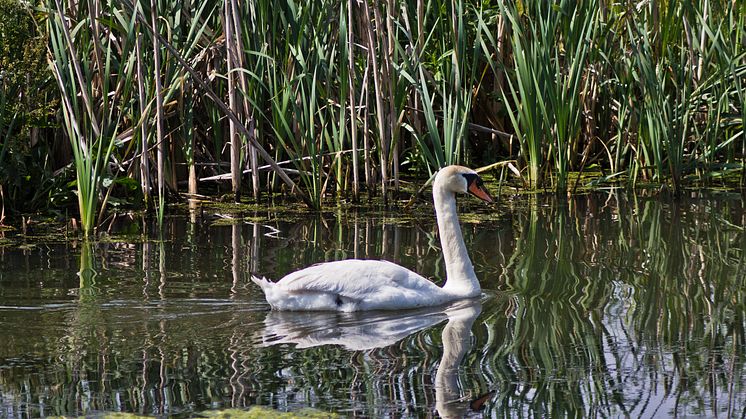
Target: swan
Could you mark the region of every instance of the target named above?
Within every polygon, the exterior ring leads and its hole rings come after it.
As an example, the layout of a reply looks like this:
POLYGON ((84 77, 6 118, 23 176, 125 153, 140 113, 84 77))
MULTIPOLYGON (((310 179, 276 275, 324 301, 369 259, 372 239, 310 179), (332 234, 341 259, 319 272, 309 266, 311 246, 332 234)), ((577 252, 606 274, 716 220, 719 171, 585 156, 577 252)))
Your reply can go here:
POLYGON ((339 311, 346 312, 370 310, 398 310, 441 305, 460 299, 480 297, 481 288, 465 246, 456 210, 456 194, 467 192, 487 202, 493 201, 482 180, 474 170, 462 166, 452 165, 439 170, 433 182, 433 197, 442 250, 446 267, 446 283, 440 287, 417 273, 389 261, 351 259, 317 264, 289 274, 276 283, 252 275, 252 280, 262 288, 267 301, 274 310, 305 311, 339 311))

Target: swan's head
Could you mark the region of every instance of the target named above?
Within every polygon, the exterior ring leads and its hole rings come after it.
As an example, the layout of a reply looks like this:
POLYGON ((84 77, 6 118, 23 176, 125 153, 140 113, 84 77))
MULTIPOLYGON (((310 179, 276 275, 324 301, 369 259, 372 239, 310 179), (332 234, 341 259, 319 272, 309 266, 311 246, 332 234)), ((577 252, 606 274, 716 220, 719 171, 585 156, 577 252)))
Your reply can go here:
POLYGON ((466 167, 456 165, 452 165, 444 168, 439 171, 436 176, 433 183, 433 187, 443 189, 455 193, 469 193, 486 202, 493 202, 492 198, 479 175, 473 170, 466 167))

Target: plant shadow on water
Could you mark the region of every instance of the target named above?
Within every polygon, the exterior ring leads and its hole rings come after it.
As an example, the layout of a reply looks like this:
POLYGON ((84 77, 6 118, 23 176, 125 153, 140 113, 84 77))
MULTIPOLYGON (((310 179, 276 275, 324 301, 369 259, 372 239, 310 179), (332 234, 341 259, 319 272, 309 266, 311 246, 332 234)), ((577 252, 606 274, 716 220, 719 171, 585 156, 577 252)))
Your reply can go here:
POLYGON ((0 250, 0 416, 93 415, 119 411, 150 415, 188 415, 209 410, 263 405, 288 412, 310 407, 351 416, 462 416, 470 413, 491 416, 571 416, 742 415, 746 407, 744 352, 744 307, 746 284, 746 211, 741 196, 704 194, 672 202, 611 192, 561 198, 538 196, 509 198, 500 202, 500 219, 468 215, 463 224, 464 237, 486 294, 482 300, 420 311, 352 314, 269 312, 260 290, 248 278, 253 271, 274 279, 315 262, 353 257, 389 259, 442 283, 445 276, 433 220, 401 220, 392 215, 341 211, 287 222, 274 213, 253 214, 262 224, 238 220, 232 224, 189 223, 180 217, 168 219, 162 237, 132 241, 114 237, 101 242, 29 243, 0 250), (474 399, 484 403, 479 414, 471 410, 474 399))

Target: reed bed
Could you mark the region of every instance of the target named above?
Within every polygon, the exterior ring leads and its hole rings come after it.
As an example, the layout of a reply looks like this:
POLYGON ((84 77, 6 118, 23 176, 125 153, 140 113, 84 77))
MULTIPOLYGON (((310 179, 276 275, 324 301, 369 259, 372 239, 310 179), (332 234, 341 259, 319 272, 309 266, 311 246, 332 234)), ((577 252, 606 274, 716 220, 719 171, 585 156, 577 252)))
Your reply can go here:
MULTIPOLYGON (((114 0, 103 2, 48 1, 32 11, 39 35, 48 37, 49 78, 55 82, 62 110, 44 123, 62 127, 72 149, 69 159, 56 161, 54 170, 73 164, 82 225, 89 232, 106 216, 105 205, 137 195, 146 206, 162 207, 180 193, 229 192, 238 202, 244 194, 258 200, 274 194, 295 194, 312 208, 321 208, 333 197, 354 199, 381 194, 386 202, 399 187, 401 176, 428 176, 446 164, 488 165, 512 159, 518 163, 517 179, 531 189, 567 191, 577 187, 581 178, 594 185, 617 181, 634 188, 642 183, 666 184, 677 194, 686 186, 722 183, 742 186, 746 180, 744 110, 746 62, 746 3, 731 1, 701 0, 693 2, 611 2, 596 0, 523 3, 505 1, 477 4, 456 0, 273 2, 265 0, 237 1, 114 0), (590 180, 577 174, 593 170, 590 180)), ((10 102, 21 100, 25 93, 1 80, 0 138, 27 139, 32 121, 19 119, 10 102)), ((5 170, 2 179, 5 196, 13 195, 13 171, 5 170)), ((46 142, 61 150, 55 128, 45 128, 46 142)))

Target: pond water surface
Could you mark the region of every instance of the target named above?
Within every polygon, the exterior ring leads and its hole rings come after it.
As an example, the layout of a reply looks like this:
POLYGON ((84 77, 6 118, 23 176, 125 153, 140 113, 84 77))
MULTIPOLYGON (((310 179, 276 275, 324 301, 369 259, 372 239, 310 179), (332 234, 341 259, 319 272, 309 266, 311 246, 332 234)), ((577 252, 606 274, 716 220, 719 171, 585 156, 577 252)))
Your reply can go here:
POLYGON ((286 412, 310 407, 344 416, 391 417, 679 416, 744 416, 746 412, 745 324, 746 280, 746 213, 741 195, 709 194, 674 201, 636 197, 611 191, 560 199, 553 197, 509 197, 493 207, 473 207, 462 214, 465 240, 484 290, 483 298, 428 310, 348 314, 271 312, 250 276, 251 271, 275 279, 312 263, 353 257, 389 259, 442 283, 445 275, 432 216, 397 217, 407 211, 380 214, 347 210, 289 218, 266 211, 230 224, 202 218, 195 224, 185 217, 169 218, 162 236, 135 234, 90 244, 74 241, 0 246, 0 417, 34 417, 52 415, 91 415, 118 411, 157 416, 188 415, 209 410, 263 405, 286 412))

